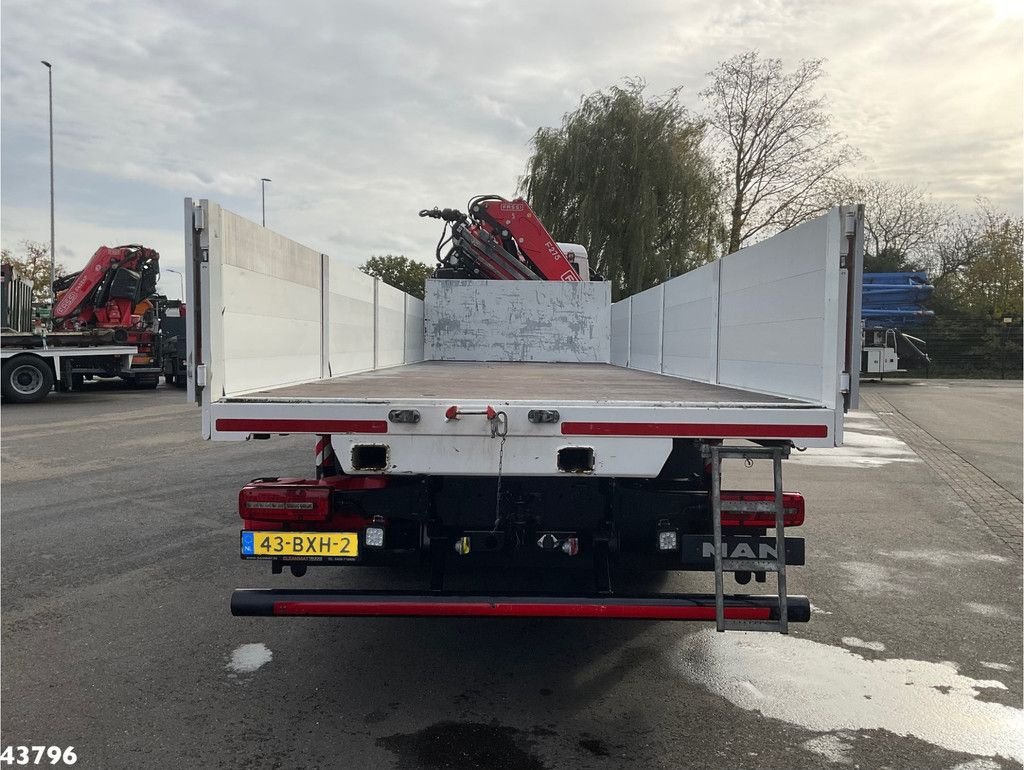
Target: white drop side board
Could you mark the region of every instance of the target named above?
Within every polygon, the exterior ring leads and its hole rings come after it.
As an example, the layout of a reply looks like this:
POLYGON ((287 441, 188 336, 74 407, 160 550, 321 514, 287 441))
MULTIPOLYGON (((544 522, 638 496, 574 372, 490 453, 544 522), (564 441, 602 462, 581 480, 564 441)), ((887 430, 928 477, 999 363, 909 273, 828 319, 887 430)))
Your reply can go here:
POLYGON ((203 406, 203 437, 211 438, 210 404, 258 390, 416 362, 423 359, 423 302, 318 251, 308 248, 206 200, 185 199, 187 284, 186 305, 193 321, 188 324, 188 395, 203 406))

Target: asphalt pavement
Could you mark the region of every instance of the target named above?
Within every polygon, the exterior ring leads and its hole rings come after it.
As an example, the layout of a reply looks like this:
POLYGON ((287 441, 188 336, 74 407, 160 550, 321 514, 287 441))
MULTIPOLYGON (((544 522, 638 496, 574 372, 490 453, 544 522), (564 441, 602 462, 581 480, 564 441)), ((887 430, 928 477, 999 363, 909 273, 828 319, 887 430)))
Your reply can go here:
MULTIPOLYGON (((300 580, 237 559, 236 491, 254 476, 311 474, 313 447, 303 438, 212 444, 199 439, 199 413, 172 387, 149 392, 110 388, 53 396, 38 405, 3 405, 0 502, 2 645, 0 741, 4 745, 74 745, 80 768, 352 767, 442 768, 685 767, 762 768, 872 767, 985 769, 1020 767, 1023 757, 1021 559, 980 509, 971 485, 993 484, 1019 502, 1021 494, 1021 383, 940 382, 868 384, 866 402, 888 405, 849 414, 845 448, 802 452, 786 464, 786 487, 806 495, 808 565, 790 570, 790 591, 812 597, 813 617, 790 634, 716 633, 706 625, 609 621, 232 618, 227 600, 236 586, 409 586, 410 577, 373 570, 313 570, 300 580), (944 461, 961 464, 956 484, 944 477, 944 461), (925 434, 935 442, 915 450, 925 434)), ((676 576, 665 583, 676 590, 709 590, 710 577, 676 576)), ((730 471, 726 485, 757 486, 761 469, 730 471)))

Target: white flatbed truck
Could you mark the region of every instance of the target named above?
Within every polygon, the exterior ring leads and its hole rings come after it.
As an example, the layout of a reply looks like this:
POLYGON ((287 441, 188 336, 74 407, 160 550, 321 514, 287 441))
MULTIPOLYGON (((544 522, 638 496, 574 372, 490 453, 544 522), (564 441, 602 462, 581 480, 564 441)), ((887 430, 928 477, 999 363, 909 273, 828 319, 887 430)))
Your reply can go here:
MULTIPOLYGON (((72 344, 48 345, 45 337, 38 335, 4 334, 0 344, 0 388, 6 401, 18 403, 41 402, 55 387, 71 390, 84 374, 114 376, 131 371, 133 358, 139 350, 134 345, 76 345, 72 344)), ((66 339, 71 335, 62 335, 66 339)))
POLYGON ((224 442, 305 433, 316 443, 315 478, 257 478, 239 492, 240 556, 301 577, 314 568, 421 563, 430 571, 424 590, 238 589, 230 602, 235 615, 600 617, 715 621, 719 629, 787 630, 789 623, 809 620, 809 600, 786 592, 786 566, 804 564, 804 542, 785 531, 804 522, 804 499, 782 489, 782 463, 792 448, 840 446, 844 411, 857 404, 863 208, 845 207, 616 303, 606 282, 428 280, 424 302, 205 200, 185 199, 189 399, 201 406, 203 438, 224 442), (444 582, 451 564, 473 562, 506 570, 527 566, 552 573, 545 593, 453 592, 444 582), (617 567, 633 562, 655 571, 714 572, 714 593, 623 595, 615 590, 617 567), (771 462, 772 489, 721 490, 721 464, 736 458, 771 462), (593 566, 593 591, 558 590, 560 566, 585 561, 593 566), (764 582, 773 572, 778 590, 758 597, 727 588, 726 580, 764 582))

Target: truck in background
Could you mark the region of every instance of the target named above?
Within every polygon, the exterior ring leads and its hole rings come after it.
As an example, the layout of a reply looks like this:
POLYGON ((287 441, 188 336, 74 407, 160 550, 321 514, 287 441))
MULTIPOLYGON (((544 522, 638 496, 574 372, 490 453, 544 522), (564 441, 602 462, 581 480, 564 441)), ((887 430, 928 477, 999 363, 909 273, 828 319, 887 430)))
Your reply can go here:
POLYGON ((187 376, 187 346, 185 326, 186 305, 181 300, 167 300, 160 305, 159 319, 160 345, 162 370, 166 384, 182 388, 186 388, 187 376))
POLYGON ((863 207, 845 207, 613 304, 608 282, 578 280, 590 271, 560 267, 568 253, 539 240, 552 261, 546 269, 508 240, 500 218, 492 227, 477 227, 458 212, 441 218, 473 237, 438 269, 450 277, 430 279, 422 301, 206 201, 185 200, 188 396, 201 408, 201 436, 216 441, 259 440, 287 434, 309 435, 316 461, 310 478, 260 476, 239 491, 237 556, 298 577, 323 569, 420 564, 427 574, 422 590, 247 588, 234 591, 230 610, 240 616, 430 616, 607 618, 715 621, 718 628, 787 632, 789 623, 810 620, 809 599, 788 593, 787 568, 805 563, 804 540, 786 532, 805 521, 805 499, 783 487, 782 464, 793 448, 841 446, 844 411, 858 404, 863 207), (619 569, 631 564, 663 576, 675 571, 714 576, 713 592, 622 594, 619 569), (506 577, 525 570, 541 576, 545 591, 455 590, 447 576, 453 567, 471 563, 506 577), (766 489, 723 489, 722 465, 739 461, 769 463, 773 483, 766 489), (567 588, 559 571, 570 563, 589 567, 591 589, 567 588), (744 586, 765 581, 775 574, 774 591, 750 596, 744 586))
POLYGON ((0 335, 0 390, 5 400, 18 403, 41 402, 54 388, 68 392, 79 388, 87 377, 118 377, 139 388, 156 388, 162 369, 158 323, 159 296, 155 294, 159 256, 154 250, 137 245, 113 247, 100 247, 83 270, 57 279, 54 283, 56 301, 48 329, 37 330, 18 321, 22 328, 6 330, 0 335))
POLYGON ((934 291, 924 272, 893 272, 889 273, 866 273, 863 278, 862 307, 863 334, 861 372, 866 377, 878 376, 881 380, 888 374, 929 367, 930 362, 925 341, 906 333, 905 329, 921 327, 934 317, 934 312, 926 308, 924 304, 934 291))

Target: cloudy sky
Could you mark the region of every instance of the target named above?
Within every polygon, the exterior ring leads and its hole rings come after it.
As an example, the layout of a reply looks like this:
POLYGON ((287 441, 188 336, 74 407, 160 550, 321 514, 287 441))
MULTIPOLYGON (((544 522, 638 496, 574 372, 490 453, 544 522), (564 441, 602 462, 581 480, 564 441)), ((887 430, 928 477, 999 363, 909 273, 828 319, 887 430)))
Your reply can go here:
MULTIPOLYGON (((98 245, 140 242, 160 250, 165 267, 182 267, 183 197, 209 197, 256 221, 260 217, 259 177, 267 176, 267 225, 305 244, 357 264, 372 254, 401 253, 431 261, 437 222, 417 219, 418 209, 435 205, 461 207, 473 193, 512 194, 536 127, 557 125, 583 94, 636 75, 645 78, 653 95, 682 84, 684 103, 696 110, 705 74, 718 61, 750 47, 792 63, 803 57, 826 57, 828 78, 822 83, 838 127, 865 155, 853 172, 925 185, 936 197, 968 208, 979 195, 1014 213, 1022 207, 1022 16, 1013 0, 828 3, 806 0, 546 2, 489 3, 477 0, 378 2, 371 0, 169 3, 156 0, 4 0, 0 14, 2 94, 2 244, 15 250, 22 239, 49 240, 46 59, 54 65, 57 244, 59 257, 71 270, 81 267, 98 245)), ((177 276, 165 274, 163 289, 176 296, 177 276)))

